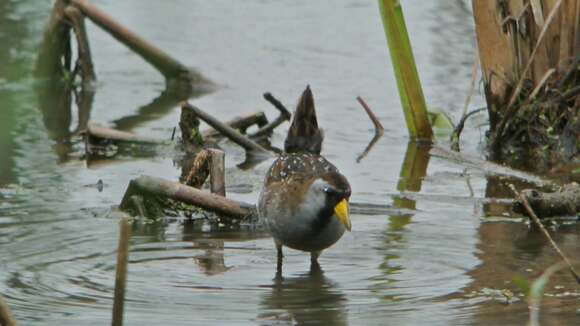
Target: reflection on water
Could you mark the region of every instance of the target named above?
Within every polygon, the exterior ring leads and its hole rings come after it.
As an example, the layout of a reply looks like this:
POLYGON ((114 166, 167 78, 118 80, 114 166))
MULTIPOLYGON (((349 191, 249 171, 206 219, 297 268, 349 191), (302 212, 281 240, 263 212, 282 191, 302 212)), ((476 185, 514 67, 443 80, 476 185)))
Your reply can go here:
MULTIPOLYGON (((178 1, 170 7, 165 2, 98 0, 94 2, 188 65, 195 66, 225 86, 214 94, 166 88, 163 77, 91 24, 87 24, 99 81, 95 93, 77 94, 58 83, 34 81, 31 74, 42 29, 50 4, 44 0, 0 1, 0 75, 0 288, 23 325, 98 325, 110 323, 117 237, 117 217, 110 208, 118 204, 130 179, 146 174, 177 180, 180 173, 170 154, 110 161, 103 165, 84 159, 77 134, 90 120, 160 139, 169 135, 179 119, 178 101, 187 98, 222 119, 270 107, 260 96, 270 90, 291 108, 296 92, 309 83, 316 88, 318 121, 326 130, 324 152, 347 176, 353 185, 353 201, 397 208, 382 215, 352 214, 353 230, 320 257, 321 269, 309 266, 308 254, 288 250, 284 265, 284 277, 276 276, 276 251, 267 233, 249 224, 233 225, 168 217, 157 223, 138 222, 133 225, 125 322, 129 325, 319 324, 332 325, 523 325, 527 320, 527 305, 512 280, 516 275, 532 279, 559 259, 537 232, 519 219, 509 219, 505 205, 485 200, 491 197, 509 198, 505 180, 486 177, 428 155, 428 145, 408 143, 376 2, 337 0, 331 8, 321 2, 271 1, 178 1), (367 145, 373 127, 354 99, 363 95, 384 125, 387 132, 364 160, 356 163, 356 152, 367 145), (470 175, 470 190, 465 186, 466 175, 470 175), (102 192, 94 186, 101 179, 102 192)), ((429 103, 451 111, 461 108, 470 80, 473 46, 467 37, 473 25, 462 1, 437 0, 426 2, 404 2, 410 32, 429 103)), ((255 203, 268 162, 242 164, 245 152, 225 140, 219 144, 226 150, 226 180, 231 198, 255 203)), ((566 271, 556 274, 547 286, 541 315, 545 324, 578 325, 579 291, 566 271)), ((573 258, 580 249, 579 226, 563 224, 552 230, 556 242, 573 258)), ((273 133, 272 146, 281 146, 287 124, 273 133)), ((480 137, 466 129, 465 139, 474 149, 480 137)))
POLYGON ((275 325, 281 321, 286 321, 291 324, 304 325, 348 325, 346 306, 347 298, 336 287, 335 282, 325 276, 323 271, 319 264, 311 264, 310 271, 294 277, 282 277, 281 270, 277 271, 270 292, 263 296, 261 305, 262 307, 258 319, 260 325, 275 325))

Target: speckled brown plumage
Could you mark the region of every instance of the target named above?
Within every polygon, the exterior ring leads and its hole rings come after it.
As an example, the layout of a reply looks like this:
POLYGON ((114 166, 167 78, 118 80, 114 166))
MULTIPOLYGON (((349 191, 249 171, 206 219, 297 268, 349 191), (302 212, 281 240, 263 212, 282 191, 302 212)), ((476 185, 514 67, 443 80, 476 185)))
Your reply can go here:
POLYGON ((320 155, 323 137, 317 123, 313 95, 308 86, 300 98, 285 144, 285 152, 273 162, 265 178, 258 205, 258 213, 266 222, 274 238, 280 259, 283 246, 311 252, 313 261, 316 260, 320 252, 335 243, 350 226, 348 215, 348 200, 351 192, 349 183, 333 164, 320 155), (339 214, 343 220, 338 219, 339 214), (337 211, 338 207, 344 208, 337 211))

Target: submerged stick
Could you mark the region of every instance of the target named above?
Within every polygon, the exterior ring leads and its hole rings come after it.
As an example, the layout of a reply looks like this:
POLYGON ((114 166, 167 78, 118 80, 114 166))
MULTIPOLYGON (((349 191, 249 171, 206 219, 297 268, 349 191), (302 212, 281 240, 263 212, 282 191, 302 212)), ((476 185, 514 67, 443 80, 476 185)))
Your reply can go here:
POLYGON ((361 155, 356 159, 358 164, 370 151, 373 147, 384 134, 384 128, 379 120, 371 109, 363 99, 358 95, 357 100, 361 105, 373 123, 375 127, 375 135, 365 149, 361 155))
POLYGON ((146 194, 175 200, 202 208, 228 217, 237 218, 245 218, 252 215, 255 209, 254 205, 229 199, 221 196, 209 193, 175 182, 168 181, 160 178, 148 176, 140 176, 130 182, 120 205, 120 209, 126 209, 130 207, 131 203, 131 197, 135 194, 146 194))
POLYGON ((239 145, 248 151, 258 154, 270 155, 270 153, 263 147, 257 143, 246 137, 234 129, 227 125, 221 122, 209 114, 203 111, 198 108, 193 106, 186 102, 182 102, 182 109, 191 111, 202 120, 221 133, 226 137, 235 143, 239 145))
POLYGON ((119 23, 103 11, 86 0, 71 0, 71 4, 80 9, 82 13, 103 29, 108 32, 114 37, 135 52, 152 65, 168 79, 172 79, 183 76, 188 76, 192 73, 187 67, 176 60, 160 49, 154 46, 124 26, 119 23))
POLYGON ((112 318, 112 326, 122 326, 123 322, 124 306, 127 277, 128 262, 129 240, 131 235, 129 220, 126 218, 122 218, 119 223, 120 225, 120 230, 117 254, 116 277, 115 281, 114 300, 112 318))
POLYGON ((18 324, 10 308, 7 303, 1 295, 0 296, 0 325, 5 326, 17 326, 18 324))
POLYGON ((540 229, 545 238, 548 240, 552 247, 568 267, 573 276, 579 285, 580 283, 580 278, 578 274, 574 268, 565 254, 561 250, 552 238, 549 233, 540 220, 537 216, 527 200, 526 196, 517 191, 515 187, 511 183, 509 186, 515 195, 524 206, 532 220, 540 229))

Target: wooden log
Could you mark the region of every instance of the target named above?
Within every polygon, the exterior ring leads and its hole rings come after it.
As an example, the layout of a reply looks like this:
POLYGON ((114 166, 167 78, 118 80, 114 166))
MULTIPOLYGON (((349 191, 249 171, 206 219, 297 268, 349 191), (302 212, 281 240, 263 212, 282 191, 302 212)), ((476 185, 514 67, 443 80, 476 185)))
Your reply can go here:
POLYGON ((211 193, 219 195, 223 197, 227 196, 226 195, 225 182, 225 154, 223 151, 216 149, 208 149, 210 156, 210 187, 211 193))
POLYGON ((272 155, 263 147, 257 143, 246 137, 234 129, 221 122, 214 117, 198 108, 193 106, 186 102, 182 102, 182 109, 191 111, 202 120, 221 133, 230 140, 244 148, 245 150, 254 154, 266 156, 272 155))
POLYGON ((163 179, 149 176, 141 176, 131 181, 126 191, 120 206, 121 210, 131 207, 131 197, 135 194, 147 194, 175 200, 188 204, 196 206, 221 215, 227 217, 240 219, 248 217, 254 214, 255 210, 254 205, 236 201, 214 194, 207 193, 197 189, 175 182, 168 181, 163 179))
POLYGON ((121 142, 133 143, 154 144, 158 144, 162 143, 156 140, 145 137, 139 136, 131 133, 109 128, 103 127, 95 124, 89 123, 86 130, 87 136, 87 141, 91 143, 101 141, 111 141, 116 143, 121 142))
POLYGON ((124 307, 127 276, 128 265, 129 245, 129 241, 131 234, 130 224, 129 223, 128 218, 122 218, 119 223, 120 225, 120 229, 117 255, 116 276, 115 281, 114 300, 112 314, 112 326, 122 326, 123 324, 124 307))
MULTIPOLYGON (((541 218, 557 216, 578 216, 580 213, 580 186, 576 184, 570 184, 572 185, 567 185, 558 191, 549 193, 540 191, 533 189, 527 189, 522 191, 521 194, 529 204, 535 213, 541 218)), ((515 212, 526 214, 525 204, 519 196, 517 201, 515 201, 512 207, 515 212)))
POLYGON ((78 8, 84 14, 96 24, 102 28, 139 55, 145 60, 153 66, 168 79, 174 79, 184 77, 191 79, 192 72, 184 65, 179 62, 160 49, 151 44, 115 20, 107 14, 86 0, 70 0, 71 4, 78 8))

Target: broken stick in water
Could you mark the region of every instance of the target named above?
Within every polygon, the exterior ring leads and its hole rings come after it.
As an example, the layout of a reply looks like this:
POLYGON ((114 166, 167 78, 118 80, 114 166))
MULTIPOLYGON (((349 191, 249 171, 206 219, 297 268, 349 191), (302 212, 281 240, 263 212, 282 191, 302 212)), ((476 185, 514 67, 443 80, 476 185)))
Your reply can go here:
POLYGON ((576 281, 580 284, 580 278, 578 274, 565 254, 560 249, 552 238, 549 233, 531 207, 526 198, 522 193, 518 192, 514 185, 510 184, 510 188, 513 192, 517 198, 524 206, 528 214, 537 227, 541 230, 542 233, 549 242, 554 250, 555 250, 562 260, 568 267, 576 281))
POLYGON ((236 130, 214 118, 214 117, 198 108, 191 105, 187 102, 182 102, 182 109, 191 111, 202 120, 221 133, 233 142, 239 145, 245 149, 253 154, 261 155, 266 156, 271 156, 270 152, 260 145, 247 137, 243 135, 236 130))
POLYGON ((272 122, 262 127, 257 131, 253 133, 249 136, 254 138, 270 134, 271 132, 285 121, 290 121, 291 117, 291 114, 281 102, 274 97, 271 93, 268 92, 263 94, 264 99, 273 105, 281 114, 272 122))
POLYGON ((112 316, 112 326, 123 326, 124 305, 127 277, 129 246, 129 241, 131 234, 129 219, 125 217, 121 219, 119 223, 120 227, 119 241, 118 246, 117 255, 116 276, 115 281, 114 300, 112 316))
POLYGON ((373 147, 384 134, 384 128, 379 120, 371 109, 363 99, 359 96, 357 100, 361 105, 373 123, 375 127, 375 135, 367 146, 363 152, 357 159, 358 164, 370 151, 373 147))

